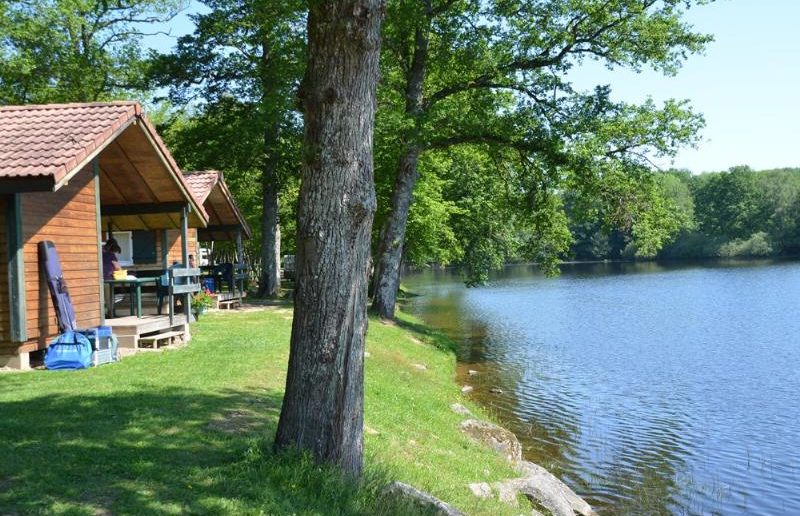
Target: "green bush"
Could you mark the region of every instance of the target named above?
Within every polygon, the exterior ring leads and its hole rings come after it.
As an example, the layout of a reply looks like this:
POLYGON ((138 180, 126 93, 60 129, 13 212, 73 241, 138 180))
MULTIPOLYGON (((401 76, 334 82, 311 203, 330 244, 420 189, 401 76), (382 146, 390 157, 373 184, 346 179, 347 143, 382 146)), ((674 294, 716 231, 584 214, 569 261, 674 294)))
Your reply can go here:
POLYGON ((762 257, 774 254, 773 248, 768 235, 766 232, 761 231, 753 234, 747 239, 736 239, 722 245, 719 250, 719 255, 723 257, 762 257))

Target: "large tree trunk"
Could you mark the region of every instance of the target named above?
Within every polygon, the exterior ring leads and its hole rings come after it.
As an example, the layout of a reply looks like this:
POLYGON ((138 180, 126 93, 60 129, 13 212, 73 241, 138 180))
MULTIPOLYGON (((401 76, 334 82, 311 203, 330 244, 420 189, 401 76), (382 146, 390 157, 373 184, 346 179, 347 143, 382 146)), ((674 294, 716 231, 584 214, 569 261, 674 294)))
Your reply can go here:
POLYGON ((308 22, 309 60, 301 95, 305 117, 305 133, 301 189, 298 210, 295 306, 286 389, 275 444, 278 449, 293 447, 310 451, 317 460, 336 464, 352 475, 359 476, 362 470, 363 390, 364 339, 367 327, 366 304, 371 226, 376 207, 372 154, 375 94, 379 73, 380 26, 383 13, 383 0, 335 0, 311 2, 308 22))
POLYGON ((424 84, 426 72, 430 32, 433 14, 430 0, 426 0, 421 3, 424 9, 423 15, 415 30, 414 51, 412 63, 407 76, 405 96, 406 100, 406 115, 414 119, 414 126, 407 138, 407 144, 399 162, 392 197, 392 208, 382 234, 376 271, 375 288, 372 307, 382 318, 393 319, 400 282, 400 271, 409 211, 413 198, 413 193, 418 177, 418 162, 422 149, 420 138, 422 119, 424 112, 424 84))
POLYGON ((262 210, 261 227, 262 231, 261 252, 261 272, 258 293, 258 297, 267 297, 278 296, 280 289, 280 270, 275 258, 280 253, 279 226, 279 204, 278 195, 279 186, 272 171, 275 166, 268 162, 262 172, 262 210))
POLYGON ((262 210, 261 227, 262 231, 261 250, 261 272, 258 293, 258 297, 274 297, 280 294, 280 265, 276 263, 275 257, 280 255, 279 206, 280 179, 277 172, 276 155, 280 133, 279 114, 272 109, 275 104, 275 73, 273 69, 270 41, 266 36, 261 42, 260 73, 262 92, 262 107, 265 120, 263 139, 262 190, 262 210))

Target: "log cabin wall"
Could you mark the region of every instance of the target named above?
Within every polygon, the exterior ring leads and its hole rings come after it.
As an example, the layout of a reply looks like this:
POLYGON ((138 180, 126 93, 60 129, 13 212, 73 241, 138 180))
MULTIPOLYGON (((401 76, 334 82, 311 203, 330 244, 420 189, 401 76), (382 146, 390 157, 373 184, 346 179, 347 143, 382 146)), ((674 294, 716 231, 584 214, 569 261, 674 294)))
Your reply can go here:
POLYGON ((46 283, 39 269, 38 242, 48 240, 54 242, 62 263, 63 272, 76 314, 79 327, 91 327, 99 325, 101 321, 100 290, 100 268, 97 244, 98 234, 94 175, 90 165, 75 175, 68 184, 55 192, 42 192, 21 194, 26 289, 28 341, 19 347, 20 353, 44 348, 58 333, 57 321, 46 283))
MULTIPOLYGON (((9 294, 10 289, 9 285, 8 266, 8 248, 6 215, 7 201, 5 197, 0 196, 0 233, 0 353, 11 351, 12 347, 11 340, 9 294)), ((17 349, 15 344, 12 349, 17 349)))

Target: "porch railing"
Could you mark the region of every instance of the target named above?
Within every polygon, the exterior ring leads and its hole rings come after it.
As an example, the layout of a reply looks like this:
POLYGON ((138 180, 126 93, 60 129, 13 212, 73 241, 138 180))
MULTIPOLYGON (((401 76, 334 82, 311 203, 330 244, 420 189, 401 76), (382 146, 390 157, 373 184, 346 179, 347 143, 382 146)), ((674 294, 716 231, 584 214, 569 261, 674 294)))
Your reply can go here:
POLYGON ((176 267, 168 269, 168 289, 169 311, 170 325, 174 324, 175 305, 174 300, 174 295, 184 295, 183 305, 187 323, 192 321, 191 298, 192 294, 200 291, 200 286, 199 279, 201 272, 199 268, 183 268, 176 267))

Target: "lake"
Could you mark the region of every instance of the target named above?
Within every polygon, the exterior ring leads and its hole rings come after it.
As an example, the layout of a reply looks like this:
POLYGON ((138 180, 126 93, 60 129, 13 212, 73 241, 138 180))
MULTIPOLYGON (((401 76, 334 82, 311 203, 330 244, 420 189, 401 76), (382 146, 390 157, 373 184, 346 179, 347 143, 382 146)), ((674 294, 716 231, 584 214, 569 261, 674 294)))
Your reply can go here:
POLYGON ((458 382, 476 387, 471 396, 520 437, 526 458, 552 470, 603 514, 800 514, 800 264, 796 262, 742 262, 723 264, 678 265, 636 264, 565 264, 559 278, 543 278, 532 266, 511 266, 495 276, 486 287, 465 289, 456 270, 433 270, 405 275, 403 284, 415 294, 404 307, 458 342, 458 382))

